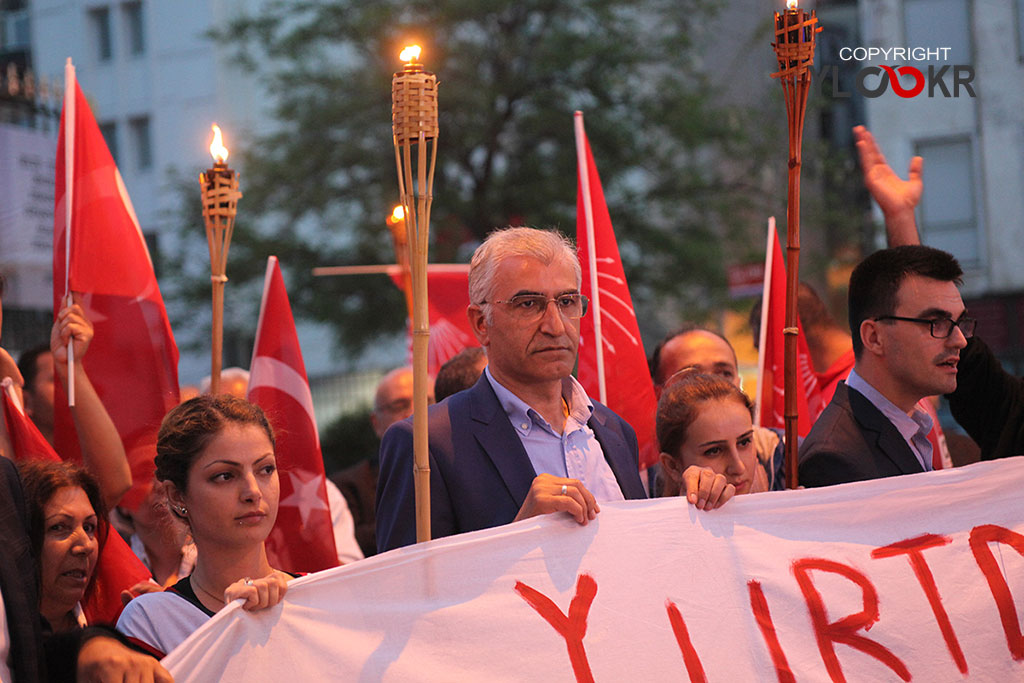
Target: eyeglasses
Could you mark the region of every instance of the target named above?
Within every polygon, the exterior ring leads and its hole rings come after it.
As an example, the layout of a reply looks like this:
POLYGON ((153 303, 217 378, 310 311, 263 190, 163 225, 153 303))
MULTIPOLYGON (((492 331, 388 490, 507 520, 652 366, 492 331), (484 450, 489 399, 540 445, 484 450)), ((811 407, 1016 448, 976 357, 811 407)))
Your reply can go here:
POLYGON ((891 316, 880 316, 872 319, 876 321, 889 320, 897 320, 929 325, 932 337, 942 339, 947 338, 952 334, 954 327, 959 327, 964 337, 969 340, 974 334, 978 320, 963 315, 956 321, 949 317, 934 319, 891 316))
POLYGON ((484 301, 483 304, 490 303, 507 305, 511 314, 515 317, 528 322, 536 321, 542 318, 546 311, 549 303, 554 302, 559 312, 563 318, 574 320, 582 317, 587 313, 589 301, 587 297, 579 293, 568 293, 552 297, 536 294, 522 294, 514 296, 508 300, 498 300, 491 302, 484 301))

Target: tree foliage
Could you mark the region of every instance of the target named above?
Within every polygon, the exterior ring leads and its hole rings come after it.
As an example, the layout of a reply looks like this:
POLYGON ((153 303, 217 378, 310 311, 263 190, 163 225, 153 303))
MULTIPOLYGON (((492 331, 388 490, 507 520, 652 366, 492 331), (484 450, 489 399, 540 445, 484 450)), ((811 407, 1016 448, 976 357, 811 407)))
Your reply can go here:
POLYGON ((292 303, 298 315, 335 324, 339 340, 350 349, 362 348, 380 335, 401 329, 405 309, 397 290, 380 280, 311 277, 313 265, 388 263, 395 259, 384 219, 398 198, 390 125, 390 82, 403 44, 423 44, 425 66, 439 75, 440 135, 432 221, 432 261, 466 260, 473 246, 495 227, 519 223, 575 233, 576 160, 572 113, 582 109, 639 313, 670 310, 694 320, 724 304, 724 261, 760 256, 764 239, 736 239, 747 230, 763 235, 765 142, 748 137, 750 112, 717 103, 699 54, 702 31, 713 10, 710 0, 328 0, 319 2, 288 0, 267 4, 260 13, 231 22, 216 37, 232 46, 243 63, 263 75, 276 118, 274 130, 254 143, 244 155, 246 229, 237 229, 231 255, 232 283, 259 276, 267 253, 276 253, 289 274, 292 303))

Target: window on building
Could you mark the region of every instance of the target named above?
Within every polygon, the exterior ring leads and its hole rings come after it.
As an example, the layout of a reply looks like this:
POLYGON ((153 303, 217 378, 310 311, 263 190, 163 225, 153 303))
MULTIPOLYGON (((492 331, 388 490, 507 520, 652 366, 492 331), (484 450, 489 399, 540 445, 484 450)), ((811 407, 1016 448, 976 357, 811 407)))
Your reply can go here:
POLYGON ((94 47, 94 54, 99 61, 109 61, 113 55, 113 48, 111 30, 111 19, 109 7, 96 7, 89 10, 88 14, 94 47))
POLYGON ((145 40, 143 7, 140 1, 122 3, 122 16, 128 53, 135 56, 144 54, 146 49, 145 40))
POLYGON ((153 164, 153 156, 150 125, 150 120, 148 116, 134 117, 128 121, 128 125, 136 168, 142 170, 151 168, 153 164))
POLYGON ((971 139, 962 137, 917 142, 915 152, 924 158, 927 170, 927 181, 920 206, 922 242, 954 254, 964 265, 978 265, 980 261, 977 208, 975 195, 973 151, 971 139))
POLYGON ((110 152, 114 160, 115 164, 119 164, 119 158, 117 140, 117 127, 115 122, 99 123, 99 127, 110 152))
POLYGON ((969 0, 904 0, 904 19, 906 46, 932 48, 949 47, 948 59, 937 60, 954 64, 972 64, 971 19, 969 9, 969 0))

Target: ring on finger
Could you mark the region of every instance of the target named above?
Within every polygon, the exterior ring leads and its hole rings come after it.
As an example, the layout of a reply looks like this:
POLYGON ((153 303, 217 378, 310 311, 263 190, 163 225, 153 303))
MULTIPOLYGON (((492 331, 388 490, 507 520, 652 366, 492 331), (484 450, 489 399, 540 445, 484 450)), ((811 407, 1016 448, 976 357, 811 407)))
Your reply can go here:
POLYGON ((562 484, 560 494, 564 496, 565 495, 567 495, 568 488, 567 485, 562 484))
POLYGON ((250 586, 254 584, 254 583, 253 579, 247 577, 246 579, 245 577, 244 583, 245 585, 250 586))

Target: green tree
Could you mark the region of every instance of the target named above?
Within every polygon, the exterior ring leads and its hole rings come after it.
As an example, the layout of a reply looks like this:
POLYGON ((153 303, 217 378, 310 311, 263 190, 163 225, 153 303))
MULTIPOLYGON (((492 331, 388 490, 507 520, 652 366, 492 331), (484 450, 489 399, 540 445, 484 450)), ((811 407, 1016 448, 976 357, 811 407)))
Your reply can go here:
POLYGON ((233 21, 215 37, 235 47, 242 63, 264 74, 278 124, 244 153, 246 229, 236 229, 230 268, 233 287, 261 274, 266 254, 277 253, 288 273, 293 306, 298 315, 335 324, 340 342, 355 350, 402 327, 405 306, 396 288, 358 278, 311 278, 312 265, 394 262, 384 218, 398 199, 390 124, 390 82, 402 45, 417 42, 424 46, 423 63, 439 75, 440 135, 432 221, 432 261, 466 260, 473 245, 496 227, 518 223, 575 232, 576 161, 572 111, 583 110, 642 325, 649 325, 656 311, 672 310, 693 319, 725 305, 724 259, 760 258, 765 208, 771 203, 761 181, 766 147, 777 142, 749 138, 751 112, 716 103, 696 45, 713 10, 710 0, 373 0, 330 0, 272 2, 258 14, 233 21))

